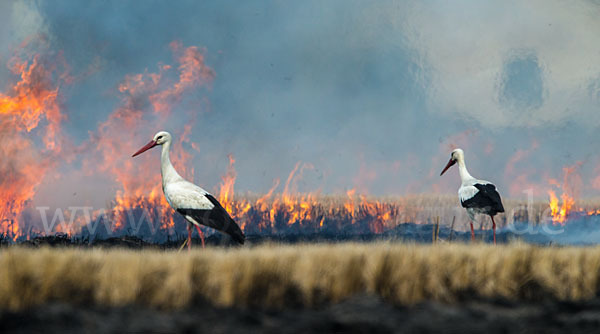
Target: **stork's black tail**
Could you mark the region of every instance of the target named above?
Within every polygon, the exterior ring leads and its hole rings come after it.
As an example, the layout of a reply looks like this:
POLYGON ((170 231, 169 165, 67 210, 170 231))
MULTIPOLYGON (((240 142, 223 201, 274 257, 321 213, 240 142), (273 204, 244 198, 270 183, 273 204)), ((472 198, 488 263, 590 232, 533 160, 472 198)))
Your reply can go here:
POLYGON ((215 220, 219 221, 220 225, 217 229, 227 234, 234 240, 240 244, 244 244, 245 240, 245 236, 240 228, 218 201, 210 194, 204 195, 208 198, 215 207, 211 210, 215 216, 215 220))
POLYGON ((227 224, 227 228, 224 232, 228 234, 233 240, 240 244, 244 244, 245 240, 245 236, 240 228, 231 217, 230 220, 229 224, 227 224))
POLYGON ((200 224, 210 227, 227 234, 239 244, 244 244, 245 237, 241 229, 217 200, 211 194, 205 194, 205 196, 215 207, 211 209, 187 209, 181 208, 176 210, 183 215, 191 217, 200 224))

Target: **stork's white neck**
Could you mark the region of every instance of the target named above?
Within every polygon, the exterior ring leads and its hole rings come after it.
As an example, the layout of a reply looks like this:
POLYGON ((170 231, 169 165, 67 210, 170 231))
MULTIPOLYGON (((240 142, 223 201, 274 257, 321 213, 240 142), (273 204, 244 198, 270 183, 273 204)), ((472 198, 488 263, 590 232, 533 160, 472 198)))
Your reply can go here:
POLYGON ((166 184, 176 181, 183 178, 177 173, 171 162, 169 157, 171 141, 169 140, 162 145, 161 158, 161 170, 163 189, 166 184))
POLYGON ((475 179, 475 178, 471 176, 467 169, 465 163, 464 158, 461 154, 457 160, 457 163, 459 168, 459 172, 461 179, 462 183, 464 184, 475 179))

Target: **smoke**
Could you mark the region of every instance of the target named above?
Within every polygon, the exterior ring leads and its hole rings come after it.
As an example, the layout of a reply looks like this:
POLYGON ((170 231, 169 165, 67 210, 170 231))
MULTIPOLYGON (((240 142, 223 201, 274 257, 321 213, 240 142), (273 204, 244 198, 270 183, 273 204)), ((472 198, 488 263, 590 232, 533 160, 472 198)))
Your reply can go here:
MULTIPOLYGON (((52 71, 51 78, 61 112, 40 123, 23 115, 17 122, 23 130, 34 125, 31 154, 21 153, 26 161, 36 161, 45 150, 53 151, 50 140, 61 133, 73 143, 55 146, 66 158, 59 164, 49 164, 56 175, 35 186, 37 204, 64 206, 64 202, 100 206, 121 197, 155 193, 160 198, 158 156, 152 151, 134 160, 129 156, 161 129, 172 131, 178 144, 173 154, 179 171, 208 190, 215 191, 229 163, 228 154, 236 158, 236 192, 268 193, 276 179, 285 180, 295 166, 306 166, 296 187, 299 192, 345 193, 353 188, 360 194, 454 193, 459 184, 455 172, 438 177, 453 147, 463 147, 471 174, 495 182, 505 197, 520 197, 526 189, 532 189, 536 197, 546 198, 550 179, 560 179, 563 167, 581 161, 578 171, 583 179, 597 180, 600 160, 596 154, 600 77, 599 5, 581 0, 568 6, 559 1, 482 3, 389 1, 366 3, 359 1, 311 1, 299 3, 233 3, 221 1, 187 1, 101 2, 55 1, 51 3, 16 1, 0 3, 0 16, 8 27, 0 33, 2 50, 18 50, 22 42, 32 38, 46 41, 35 53, 52 55, 58 64, 64 62, 68 70, 52 71)), ((580 196, 595 196, 600 181, 583 183, 580 196)), ((1 174, 13 176, 27 164, 14 164, 1 174)), ((5 66, 0 75, 6 82, 15 75, 5 66)), ((5 65, 12 57, 12 52, 2 51, 0 58, 5 65)), ((9 88, 0 91, 12 96, 9 88)))
POLYGON ((600 23, 597 19, 600 7, 591 1, 576 1, 567 5, 560 1, 537 1, 527 2, 510 1, 498 3, 475 3, 471 2, 453 3, 441 2, 429 3, 415 2, 411 10, 402 13, 398 10, 388 13, 402 22, 402 26, 413 33, 408 36, 411 44, 425 57, 435 73, 432 80, 432 102, 436 104, 440 112, 459 113, 477 120, 485 126, 493 128, 512 126, 544 127, 548 125, 571 120, 587 125, 598 125, 599 118, 593 107, 598 105, 597 83, 600 72, 600 23))

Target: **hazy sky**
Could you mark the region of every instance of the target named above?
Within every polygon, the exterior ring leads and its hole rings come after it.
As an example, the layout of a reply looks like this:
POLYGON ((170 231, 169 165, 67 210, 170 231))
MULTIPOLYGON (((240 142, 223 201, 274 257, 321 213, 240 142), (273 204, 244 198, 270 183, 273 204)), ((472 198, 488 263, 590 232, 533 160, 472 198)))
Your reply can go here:
MULTIPOLYGON (((454 193, 460 184, 457 171, 438 177, 454 146, 463 147, 471 174, 495 182, 504 196, 523 197, 522 191, 531 187, 541 198, 550 187, 548 178, 562 179, 562 168, 579 162, 585 196, 600 195, 600 175, 597 128, 600 124, 600 3, 593 1, 373 1, 69 1, 7 1, 0 2, 0 17, 7 28, 0 31, 0 62, 5 64, 18 45, 31 36, 42 34, 47 40, 47 52, 61 53, 76 80, 61 89, 65 131, 76 146, 83 146, 123 100, 118 88, 127 75, 158 72, 159 64, 176 64, 169 44, 174 41, 199 48, 216 76, 210 85, 190 91, 174 109, 172 118, 193 112, 196 118, 190 137, 199 149, 193 152, 194 181, 213 191, 227 167, 227 153, 236 157, 237 191, 266 192, 276 177, 284 180, 298 161, 312 165, 298 185, 299 190, 339 193, 357 186, 360 192, 378 195, 416 193, 454 193)), ((77 196, 93 196, 98 203, 109 200, 118 186, 94 175, 84 175, 77 158, 61 166, 62 173, 51 176, 40 188, 40 197, 63 195, 87 188, 77 196)), ((141 147, 157 130, 166 129, 177 135, 183 132, 181 121, 174 120, 135 131, 141 147)), ((14 79, 4 66, 0 71, 2 82, 14 79)), ((147 168, 159 168, 157 151, 147 168)))

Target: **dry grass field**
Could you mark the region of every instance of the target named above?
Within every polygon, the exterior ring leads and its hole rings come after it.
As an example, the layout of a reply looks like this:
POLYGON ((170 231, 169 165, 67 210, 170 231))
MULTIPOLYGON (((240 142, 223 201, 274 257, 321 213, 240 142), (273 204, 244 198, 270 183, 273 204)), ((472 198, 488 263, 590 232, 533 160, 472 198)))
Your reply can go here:
POLYGON ((180 309, 207 301, 215 305, 272 308, 317 306, 344 300, 355 295, 373 295, 397 305, 409 305, 427 300, 447 303, 478 298, 498 298, 536 301, 542 299, 577 301, 595 297, 599 290, 600 264, 600 247, 538 247, 519 243, 501 246, 457 244, 423 245, 391 243, 357 244, 358 243, 289 246, 270 245, 232 249, 217 248, 197 249, 190 253, 177 252, 47 248, 35 249, 11 247, 0 250, 0 309, 17 311, 51 302, 107 306, 141 305, 161 309, 180 309))

